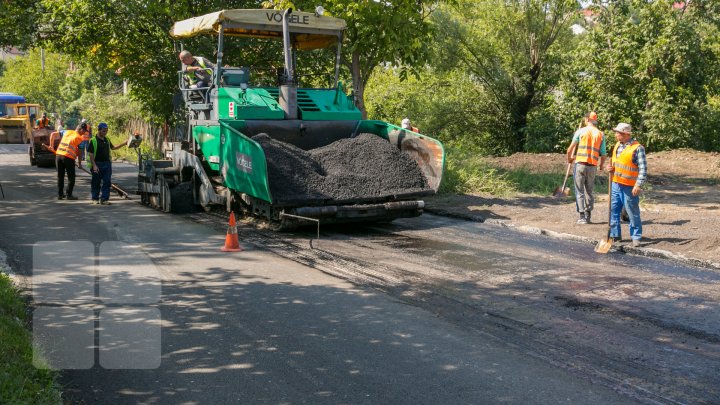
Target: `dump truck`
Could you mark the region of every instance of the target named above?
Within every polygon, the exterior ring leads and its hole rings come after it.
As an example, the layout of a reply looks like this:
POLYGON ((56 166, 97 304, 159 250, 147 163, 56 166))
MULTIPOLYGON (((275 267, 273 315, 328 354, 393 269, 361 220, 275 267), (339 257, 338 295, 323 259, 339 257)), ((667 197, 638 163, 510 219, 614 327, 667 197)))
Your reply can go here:
POLYGON ((287 10, 253 10, 235 9, 220 11, 174 23, 170 36, 177 41, 200 35, 212 35, 217 37, 217 60, 207 87, 198 88, 188 83, 182 70, 178 71, 178 85, 183 97, 188 126, 187 140, 165 144, 165 158, 157 160, 139 154, 138 189, 142 202, 167 212, 183 210, 196 205, 210 211, 214 205, 266 219, 276 229, 288 229, 304 223, 320 223, 384 221, 421 215, 424 207, 422 197, 435 194, 441 182, 444 162, 444 148, 438 140, 377 120, 365 120, 344 89, 339 77, 343 35, 346 25, 344 20, 316 13, 287 10), (227 67, 223 62, 224 42, 233 37, 276 39, 283 44, 283 67, 277 70, 276 83, 253 86, 250 67, 227 67), (296 72, 298 52, 326 49, 334 64, 334 77, 329 88, 303 87, 296 72), (406 171, 395 171, 390 162, 401 162, 406 171), (372 187, 384 183, 391 184, 384 188, 372 187))

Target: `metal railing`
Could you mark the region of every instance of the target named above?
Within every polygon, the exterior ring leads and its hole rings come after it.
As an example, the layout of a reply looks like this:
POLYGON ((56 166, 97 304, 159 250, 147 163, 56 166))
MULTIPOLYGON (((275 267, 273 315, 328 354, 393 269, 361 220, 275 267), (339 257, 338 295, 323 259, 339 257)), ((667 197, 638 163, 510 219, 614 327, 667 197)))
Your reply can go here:
POLYGON ((187 103, 196 103, 209 104, 209 91, 214 85, 215 73, 211 68, 206 68, 210 76, 207 87, 191 87, 186 73, 182 70, 178 71, 178 86, 183 96, 184 101, 187 103), (197 101, 190 97, 191 94, 197 94, 201 97, 201 101, 197 101))

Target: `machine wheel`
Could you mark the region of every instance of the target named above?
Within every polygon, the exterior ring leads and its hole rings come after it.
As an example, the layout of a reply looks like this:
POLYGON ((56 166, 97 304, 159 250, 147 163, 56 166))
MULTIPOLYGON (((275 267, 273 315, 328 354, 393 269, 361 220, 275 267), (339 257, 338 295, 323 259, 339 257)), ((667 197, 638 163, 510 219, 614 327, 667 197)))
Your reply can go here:
POLYGON ((160 192, 158 208, 162 211, 167 213, 171 212, 171 207, 172 201, 170 189, 168 184, 164 177, 160 176, 158 178, 158 184, 160 188, 160 192))
POLYGON ((200 203, 201 200, 199 195, 200 185, 201 187, 199 176, 195 173, 193 173, 192 178, 190 182, 190 189, 192 201, 193 205, 194 205, 193 210, 197 208, 194 206, 199 206, 206 212, 210 212, 212 208, 210 205, 202 206, 200 203))
POLYGON ((45 159, 37 160, 37 158, 35 163, 37 167, 47 168, 56 166, 55 165, 55 162, 51 160, 47 160, 45 159))

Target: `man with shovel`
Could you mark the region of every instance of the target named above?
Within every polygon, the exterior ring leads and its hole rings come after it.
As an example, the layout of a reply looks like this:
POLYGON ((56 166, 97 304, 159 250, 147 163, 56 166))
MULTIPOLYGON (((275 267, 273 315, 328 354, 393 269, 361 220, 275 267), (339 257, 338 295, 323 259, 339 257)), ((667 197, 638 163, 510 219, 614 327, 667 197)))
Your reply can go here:
POLYGON ((574 180, 575 186, 576 208, 579 215, 578 224, 590 224, 594 200, 593 190, 595 177, 598 170, 602 170, 606 154, 606 143, 604 134, 596 127, 598 118, 596 112, 590 112, 586 117, 584 127, 577 130, 567 151, 567 160, 569 165, 575 160, 574 180))
POLYGON ((608 172, 612 174, 611 205, 610 227, 609 236, 614 242, 620 240, 621 234, 620 218, 621 212, 624 206, 630 220, 629 229, 633 247, 639 247, 642 236, 642 228, 639 205, 639 199, 642 184, 646 181, 647 171, 647 160, 644 148, 639 142, 632 138, 632 126, 626 123, 620 123, 613 129, 617 142, 613 149, 610 162, 607 167, 608 172))

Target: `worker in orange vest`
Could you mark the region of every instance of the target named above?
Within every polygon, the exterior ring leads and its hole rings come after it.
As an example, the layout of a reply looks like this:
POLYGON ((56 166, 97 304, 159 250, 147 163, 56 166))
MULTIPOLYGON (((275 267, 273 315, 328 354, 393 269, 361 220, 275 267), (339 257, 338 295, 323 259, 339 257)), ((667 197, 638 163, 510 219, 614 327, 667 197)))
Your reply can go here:
POLYGON ((626 123, 620 123, 613 129, 617 141, 611 156, 611 161, 607 167, 608 172, 612 174, 610 235, 617 243, 621 238, 620 214, 624 207, 630 220, 629 228, 633 247, 640 247, 642 235, 642 225, 640 216, 639 199, 641 192, 641 187, 647 179, 647 161, 645 149, 639 142, 632 137, 632 126, 626 123))
POLYGON ((60 131, 62 138, 58 147, 55 151, 58 183, 58 199, 78 200, 78 198, 72 194, 75 182, 75 170, 76 160, 78 160, 77 165, 80 166, 79 156, 80 157, 79 145, 84 141, 89 140, 89 132, 79 125, 75 130, 70 130, 60 131), (64 187, 64 178, 67 171, 68 182, 67 191, 64 187))
POLYGON ((46 113, 43 113, 41 118, 36 121, 36 128, 38 129, 42 129, 49 126, 49 120, 47 117, 46 113))
POLYGON ((597 172, 602 170, 606 154, 606 142, 604 134, 597 127, 597 113, 589 112, 584 119, 585 126, 577 130, 566 153, 568 163, 575 161, 574 174, 576 209, 579 214, 578 224, 587 224, 591 222, 591 214, 594 204, 593 186, 597 172))

